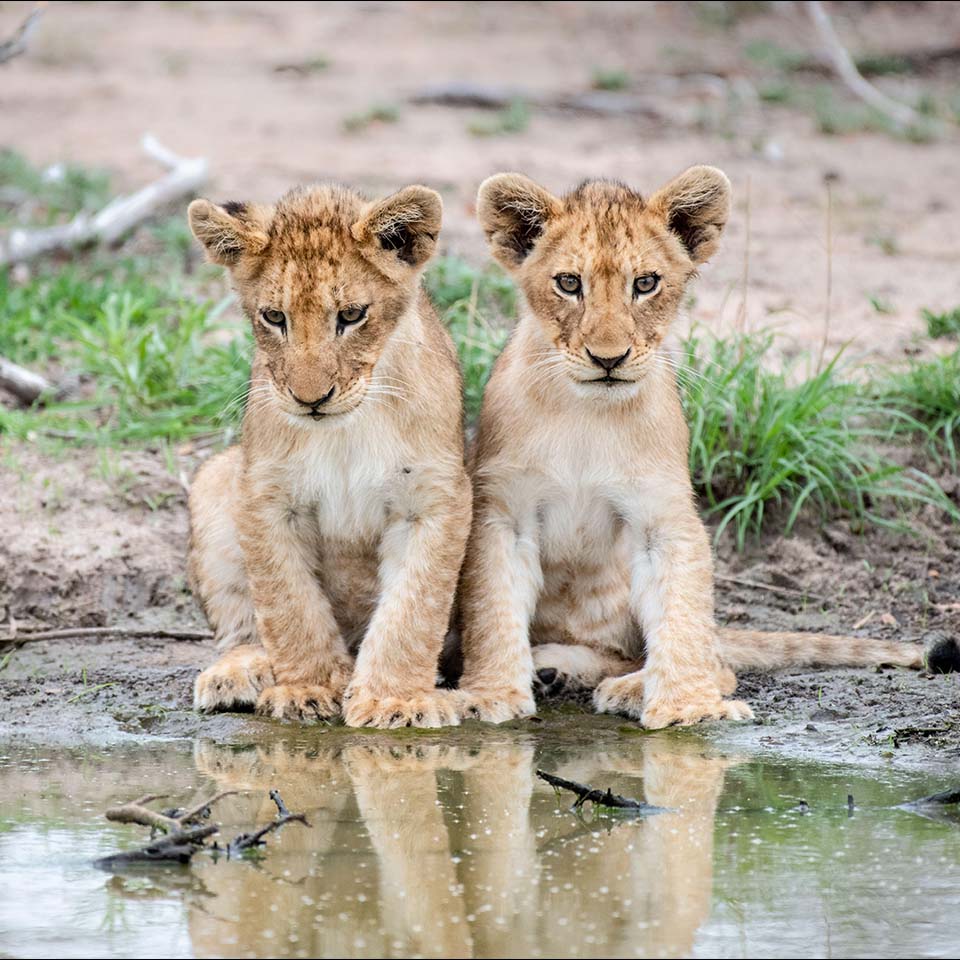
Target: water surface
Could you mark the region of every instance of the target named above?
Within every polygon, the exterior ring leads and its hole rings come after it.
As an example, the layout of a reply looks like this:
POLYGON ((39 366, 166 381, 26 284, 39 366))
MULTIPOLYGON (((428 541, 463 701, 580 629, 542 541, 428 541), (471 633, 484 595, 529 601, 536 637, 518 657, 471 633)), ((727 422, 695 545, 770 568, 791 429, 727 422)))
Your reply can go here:
POLYGON ((947 819, 929 819, 895 805, 951 785, 929 776, 712 754, 706 740, 679 731, 642 736, 579 716, 551 721, 536 733, 476 728, 442 735, 389 735, 276 727, 273 739, 244 746, 181 742, 87 751, 9 751, 0 757, 0 857, 5 885, 0 907, 0 954, 11 956, 203 957, 226 956, 629 957, 955 956, 960 895, 960 829, 947 819), (182 804, 226 788, 242 791, 215 808, 226 838, 274 817, 268 789, 279 787, 289 808, 308 814, 311 829, 292 824, 270 837, 262 859, 230 861, 198 855, 190 867, 154 867, 113 875, 92 867, 93 859, 144 842, 143 828, 106 823, 105 807, 147 793, 169 793, 182 804), (643 819, 577 814, 533 773, 538 768, 666 807, 670 811, 643 819))

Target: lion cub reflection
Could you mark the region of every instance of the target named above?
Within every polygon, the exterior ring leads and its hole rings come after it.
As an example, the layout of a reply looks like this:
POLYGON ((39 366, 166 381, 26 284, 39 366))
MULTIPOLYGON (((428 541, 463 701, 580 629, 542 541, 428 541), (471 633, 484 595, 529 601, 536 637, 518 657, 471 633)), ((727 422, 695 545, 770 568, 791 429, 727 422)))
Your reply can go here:
POLYGON ((598 751, 571 750, 568 759, 550 766, 561 776, 599 784, 637 777, 630 790, 671 811, 645 820, 580 821, 557 804, 552 790, 535 778, 535 746, 529 742, 504 742, 471 748, 434 742, 402 743, 374 735, 366 741, 307 750, 282 743, 238 752, 203 743, 196 752, 197 767, 220 787, 256 791, 252 796, 232 798, 239 820, 247 824, 273 817, 266 790, 278 785, 289 807, 308 813, 313 829, 281 831, 258 870, 225 870, 202 864, 202 879, 217 896, 211 908, 191 911, 191 936, 197 955, 279 954, 377 956, 394 954, 457 957, 499 956, 536 949, 544 955, 566 955, 590 942, 612 955, 641 949, 647 955, 685 956, 710 909, 714 819, 728 761, 705 757, 692 747, 655 739, 598 751))

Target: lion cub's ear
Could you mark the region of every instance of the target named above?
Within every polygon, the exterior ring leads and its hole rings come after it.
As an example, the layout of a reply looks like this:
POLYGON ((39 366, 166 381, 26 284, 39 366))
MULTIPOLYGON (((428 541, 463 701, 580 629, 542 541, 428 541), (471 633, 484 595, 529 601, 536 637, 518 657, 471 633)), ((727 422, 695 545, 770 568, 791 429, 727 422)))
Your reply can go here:
POLYGON ((419 269, 429 260, 435 250, 442 219, 442 200, 437 192, 424 186, 414 185, 404 188, 392 195, 369 206, 361 218, 351 228, 352 235, 357 242, 364 257, 391 279, 398 281, 408 275, 410 269, 419 269))
POLYGON ((267 228, 271 214, 267 208, 235 202, 218 205, 206 199, 196 199, 188 207, 188 219, 192 232, 205 248, 209 259, 215 263, 226 266, 234 265, 244 254, 260 254, 269 243, 267 228))
POLYGON ((694 263, 703 263, 713 255, 718 248, 721 233, 730 215, 731 203, 731 188, 729 179, 721 170, 708 166, 694 166, 685 171, 652 196, 647 205, 648 210, 662 217, 671 231, 680 239, 694 263))
POLYGON ((480 185, 477 201, 477 215, 489 243, 492 255, 507 269, 516 269, 532 250, 547 221, 561 210, 561 202, 548 191, 523 175, 514 173, 502 173, 489 178, 480 185))

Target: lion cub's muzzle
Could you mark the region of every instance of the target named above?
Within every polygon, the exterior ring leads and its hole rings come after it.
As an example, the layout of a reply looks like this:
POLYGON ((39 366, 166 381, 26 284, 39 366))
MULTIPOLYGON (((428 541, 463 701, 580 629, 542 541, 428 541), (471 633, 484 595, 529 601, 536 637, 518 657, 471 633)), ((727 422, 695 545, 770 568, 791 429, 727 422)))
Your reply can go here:
POLYGON ((337 387, 333 385, 326 394, 314 400, 306 400, 296 395, 293 390, 288 388, 291 397, 294 399, 301 409, 301 415, 308 416, 316 421, 326 415, 326 411, 322 409, 333 397, 337 387))

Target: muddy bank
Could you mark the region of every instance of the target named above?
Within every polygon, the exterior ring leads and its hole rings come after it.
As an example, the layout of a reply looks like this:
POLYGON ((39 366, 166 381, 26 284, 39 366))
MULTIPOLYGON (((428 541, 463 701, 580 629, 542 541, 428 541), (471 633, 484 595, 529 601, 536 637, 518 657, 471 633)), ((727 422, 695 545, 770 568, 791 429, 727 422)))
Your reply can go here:
MULTIPOLYGON (((175 458, 147 451, 103 454, 88 450, 44 451, 8 440, 3 443, 0 474, 11 495, 0 500, 0 603, 7 621, 54 627, 124 623, 160 627, 203 628, 203 620, 184 584, 184 562, 188 524, 181 475, 188 476, 196 465, 191 453, 175 458)), ((718 550, 718 612, 722 621, 735 626, 857 633, 917 643, 937 632, 960 636, 960 532, 931 515, 914 520, 914 536, 875 529, 858 537, 842 524, 802 530, 790 538, 768 537, 739 555, 723 543, 718 550)), ((241 742, 273 736, 276 724, 248 715, 199 716, 190 709, 193 678, 214 656, 210 642, 110 638, 32 643, 0 657, 0 692, 6 706, 0 718, 0 742, 60 745, 137 743, 156 738, 210 738, 220 742, 241 742)), ((902 670, 803 670, 742 676, 739 694, 755 708, 757 723, 704 725, 695 734, 728 750, 762 751, 800 757, 944 770, 960 768, 960 676, 928 676, 902 670)), ((549 730, 583 723, 579 705, 550 703, 543 705, 549 730)), ((641 733, 635 723, 613 717, 598 719, 591 729, 628 736, 641 733)), ((543 730, 543 724, 527 720, 520 729, 543 730)))

